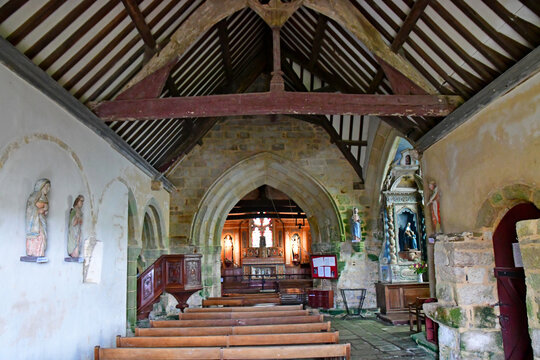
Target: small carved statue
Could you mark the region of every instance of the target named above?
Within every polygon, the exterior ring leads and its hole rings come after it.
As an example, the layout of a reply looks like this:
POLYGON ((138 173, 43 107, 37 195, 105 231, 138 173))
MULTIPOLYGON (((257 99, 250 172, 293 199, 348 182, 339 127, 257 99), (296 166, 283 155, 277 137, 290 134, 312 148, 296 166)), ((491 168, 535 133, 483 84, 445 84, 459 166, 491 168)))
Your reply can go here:
POLYGON ((50 190, 50 181, 47 179, 39 179, 34 186, 34 190, 27 200, 26 209, 26 252, 27 256, 40 257, 44 257, 47 244, 47 223, 46 219, 48 214, 49 209, 48 194, 50 190))
POLYGON ((84 203, 84 195, 78 195, 73 204, 73 206, 70 211, 68 228, 68 232, 67 251, 69 256, 73 258, 80 258, 80 251, 82 230, 83 216, 82 207, 84 203))
POLYGON ((418 249, 416 237, 415 233, 412 231, 410 222, 408 222, 406 228, 404 232, 406 239, 405 245, 410 249, 418 249))
POLYGON ((428 187, 431 192, 430 198, 426 206, 430 206, 431 212, 431 217, 433 229, 436 233, 440 233, 441 231, 440 205, 440 196, 437 185, 434 181, 429 181, 428 187))
POLYGON ((353 213, 351 219, 351 224, 352 242, 360 242, 362 241, 361 230, 361 220, 358 212, 358 208, 354 207, 353 209, 353 213))

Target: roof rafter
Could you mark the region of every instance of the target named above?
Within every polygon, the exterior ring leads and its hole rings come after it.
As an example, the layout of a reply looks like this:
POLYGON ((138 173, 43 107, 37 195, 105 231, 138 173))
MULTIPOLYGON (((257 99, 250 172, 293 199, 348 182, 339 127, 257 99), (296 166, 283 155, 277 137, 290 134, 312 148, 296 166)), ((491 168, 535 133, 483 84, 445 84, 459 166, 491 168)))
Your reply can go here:
MULTIPOLYGON (((399 31, 392 42, 390 48, 391 51, 395 53, 400 49, 407 39, 410 33, 413 29, 415 25, 429 3, 429 0, 416 0, 413 6, 402 25, 399 31)), ((379 86, 383 78, 383 74, 386 73, 388 77, 386 69, 379 67, 377 73, 369 87, 369 93, 374 92, 379 86)), ((394 84, 391 85, 394 87, 394 84)))

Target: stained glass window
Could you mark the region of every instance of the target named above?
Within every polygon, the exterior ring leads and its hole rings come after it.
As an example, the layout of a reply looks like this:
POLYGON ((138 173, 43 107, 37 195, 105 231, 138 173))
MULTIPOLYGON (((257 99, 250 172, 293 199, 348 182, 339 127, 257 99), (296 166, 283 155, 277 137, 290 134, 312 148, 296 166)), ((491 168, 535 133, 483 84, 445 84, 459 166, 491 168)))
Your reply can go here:
POLYGON ((273 225, 272 219, 268 218, 257 218, 252 220, 251 225, 251 247, 260 247, 261 245, 260 241, 262 236, 264 236, 265 242, 264 247, 273 247, 273 233, 272 229, 273 225))

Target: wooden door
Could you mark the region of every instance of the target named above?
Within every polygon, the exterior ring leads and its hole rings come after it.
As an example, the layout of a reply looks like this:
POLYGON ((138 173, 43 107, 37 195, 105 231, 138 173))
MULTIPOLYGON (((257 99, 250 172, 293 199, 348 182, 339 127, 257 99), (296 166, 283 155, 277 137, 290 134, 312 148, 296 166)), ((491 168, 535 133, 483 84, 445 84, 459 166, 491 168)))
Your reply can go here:
POLYGON ((540 210, 530 203, 523 203, 515 206, 505 215, 496 229, 493 238, 495 261, 495 274, 499 299, 500 311, 499 321, 501 326, 505 359, 510 360, 524 360, 533 359, 533 354, 530 337, 528 331, 528 323, 526 309, 526 293, 525 276, 523 267, 517 267, 514 262, 512 244, 518 242, 516 230, 516 223, 523 220, 540 218, 540 210))

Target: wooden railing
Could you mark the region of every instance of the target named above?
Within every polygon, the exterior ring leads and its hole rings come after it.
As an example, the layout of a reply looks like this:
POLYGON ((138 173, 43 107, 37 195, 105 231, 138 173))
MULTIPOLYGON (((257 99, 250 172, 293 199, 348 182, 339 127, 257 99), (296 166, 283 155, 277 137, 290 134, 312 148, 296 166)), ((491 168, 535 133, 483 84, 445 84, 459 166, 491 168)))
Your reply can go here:
POLYGON ((179 254, 175 255, 162 255, 141 274, 137 277, 137 318, 142 319, 147 318, 155 302, 157 302, 164 291, 169 293, 174 296, 178 303, 176 307, 182 311, 187 306, 187 300, 193 293, 202 289, 201 268, 201 254, 188 255, 179 254))

